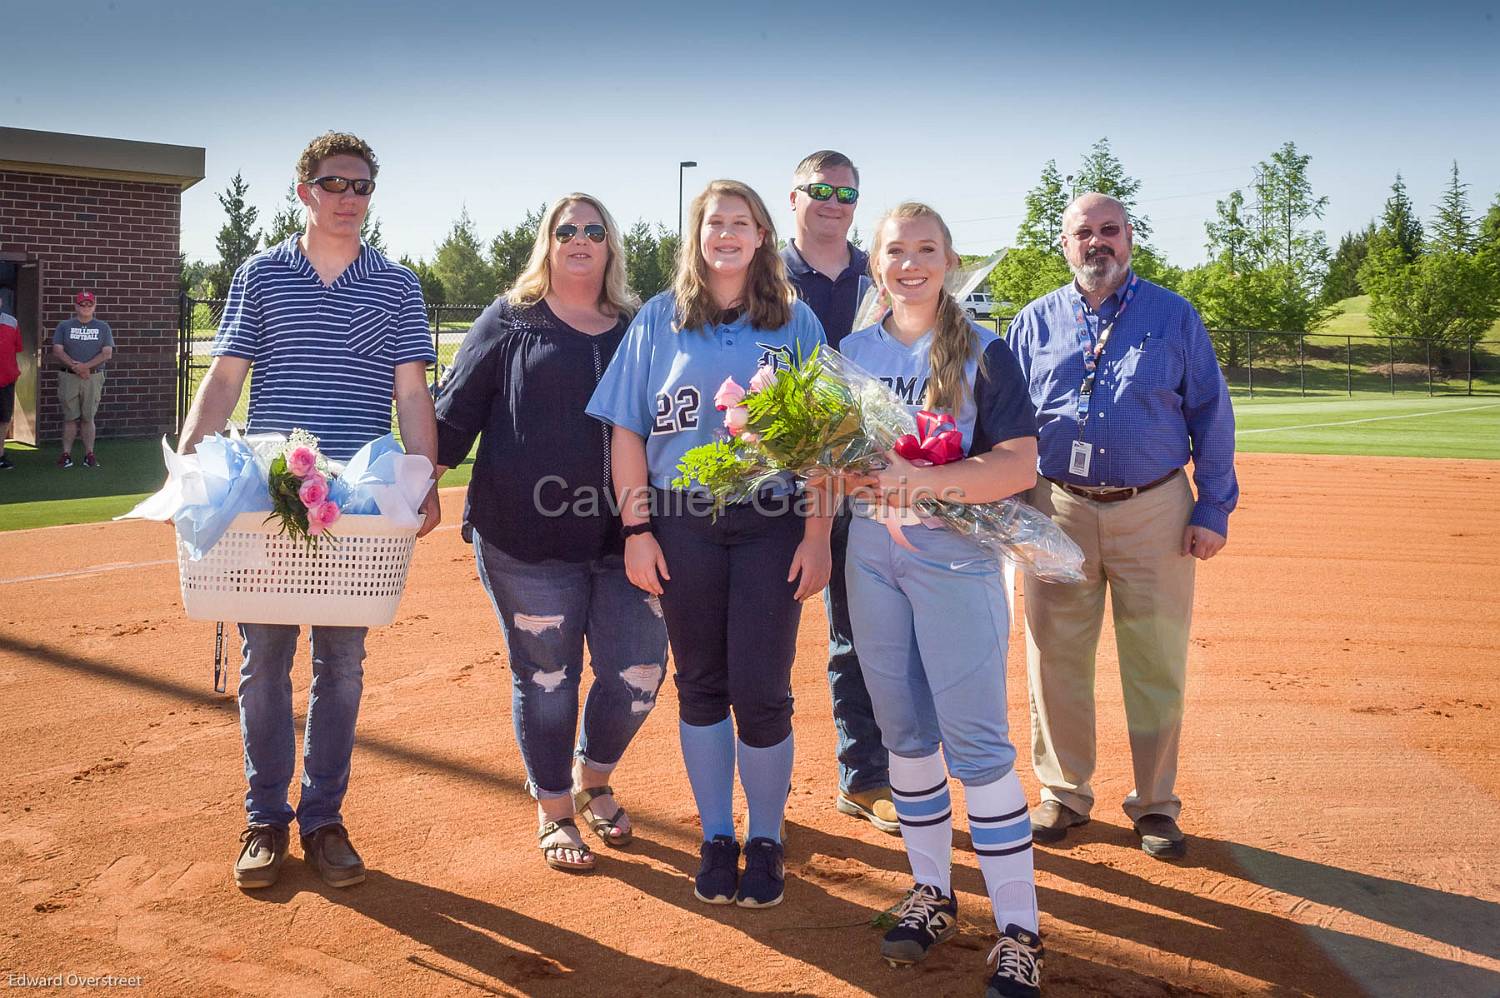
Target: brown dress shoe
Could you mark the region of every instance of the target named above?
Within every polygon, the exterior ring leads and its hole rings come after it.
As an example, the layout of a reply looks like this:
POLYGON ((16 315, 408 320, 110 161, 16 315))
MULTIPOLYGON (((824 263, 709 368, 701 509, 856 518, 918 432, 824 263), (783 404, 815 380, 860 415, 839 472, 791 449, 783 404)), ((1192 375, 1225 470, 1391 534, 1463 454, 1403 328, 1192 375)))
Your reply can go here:
POLYGON ((333 887, 345 887, 360 883, 365 879, 366 871, 362 860, 349 841, 347 830, 341 824, 330 824, 318 828, 309 836, 303 836, 301 840, 305 861, 315 868, 324 882, 333 887))
POLYGON ((1155 858, 1164 859, 1184 858, 1187 850, 1185 836, 1173 818, 1163 814, 1147 814, 1134 822, 1134 829, 1140 837, 1143 851, 1155 858))
POLYGON ((1042 802, 1032 813, 1031 822, 1032 836, 1035 841, 1046 843, 1060 842, 1066 837, 1068 828, 1086 824, 1091 820, 1088 816, 1077 812, 1057 801, 1049 800, 1042 802))
POLYGON ((234 867, 236 884, 243 889, 265 888, 274 885, 288 851, 289 835, 287 829, 263 824, 252 824, 240 836, 243 846, 234 867))

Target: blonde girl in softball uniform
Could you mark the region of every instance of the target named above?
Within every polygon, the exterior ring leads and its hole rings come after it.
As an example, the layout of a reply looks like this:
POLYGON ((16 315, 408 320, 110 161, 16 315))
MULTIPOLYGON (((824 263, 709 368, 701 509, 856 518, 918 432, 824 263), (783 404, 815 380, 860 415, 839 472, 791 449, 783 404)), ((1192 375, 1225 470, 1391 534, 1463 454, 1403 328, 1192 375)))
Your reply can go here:
POLYGON ((926 524, 910 509, 914 499, 931 496, 973 503, 996 501, 1027 490, 1035 482, 1037 424, 1018 362, 996 334, 969 321, 943 283, 958 262, 948 228, 932 208, 909 201, 891 211, 876 227, 870 268, 892 308, 877 324, 850 334, 841 352, 892 387, 912 409, 949 417, 962 442, 962 458, 941 464, 911 463, 892 452, 888 469, 851 484, 857 488, 846 573, 854 639, 889 758, 893 798, 915 881, 882 944, 882 955, 894 964, 914 963, 957 932, 957 905, 951 885, 952 817, 949 775, 962 782, 970 832, 1001 936, 990 956, 989 998, 1029 998, 1038 994, 1042 947, 1039 934, 1027 803, 1013 765, 1016 753, 1008 734, 1005 674, 1009 618, 997 557, 939 524, 926 524))

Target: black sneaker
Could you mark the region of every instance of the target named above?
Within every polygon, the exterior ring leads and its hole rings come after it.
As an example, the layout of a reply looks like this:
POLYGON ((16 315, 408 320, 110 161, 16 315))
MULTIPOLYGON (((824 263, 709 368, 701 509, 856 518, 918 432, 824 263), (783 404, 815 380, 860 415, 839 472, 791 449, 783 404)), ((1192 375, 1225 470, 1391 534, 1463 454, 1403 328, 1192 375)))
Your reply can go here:
POLYGON ((901 904, 893 914, 898 923, 886 933, 881 948, 881 956, 894 965, 909 965, 921 961, 934 944, 946 941, 956 935, 958 929, 956 899, 946 896, 934 885, 918 884, 909 890, 901 904))
POLYGON ((784 848, 782 844, 766 837, 758 837, 750 840, 745 847, 745 869, 740 881, 735 903, 741 907, 758 908, 774 906, 782 902, 784 895, 784 848))
POLYGON ((263 824, 252 824, 243 831, 240 837, 243 846, 234 868, 236 884, 243 889, 254 889, 272 886, 276 882, 279 872, 288 852, 289 834, 287 829, 263 824))
POLYGON ((1040 977, 1045 949, 1039 936, 1012 923, 1008 925, 986 960, 995 969, 986 987, 985 998, 1040 998, 1040 977))
POLYGON ((694 895, 697 899, 707 904, 726 905, 734 903, 739 876, 738 869, 740 850, 738 842, 731 836, 717 835, 711 841, 703 843, 700 849, 701 863, 695 881, 694 895))
POLYGON ((57 466, 62 469, 69 469, 74 467, 74 461, 70 453, 63 453, 59 458, 57 462, 57 466))
POLYGON ((360 883, 365 879, 366 870, 361 858, 350 843, 347 831, 341 824, 329 824, 317 828, 311 835, 302 837, 301 841, 305 862, 314 867, 324 882, 333 887, 345 887, 360 883))
POLYGON ((7 458, 0 454, 0 470, 14 470, 14 465, 7 458))

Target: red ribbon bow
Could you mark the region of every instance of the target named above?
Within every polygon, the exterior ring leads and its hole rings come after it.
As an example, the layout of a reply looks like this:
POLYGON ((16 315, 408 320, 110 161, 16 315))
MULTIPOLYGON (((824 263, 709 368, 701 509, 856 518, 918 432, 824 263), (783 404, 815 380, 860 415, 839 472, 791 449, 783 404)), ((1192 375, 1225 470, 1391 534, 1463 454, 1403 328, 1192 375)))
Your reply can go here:
POLYGON ((914 464, 922 466, 941 465, 964 458, 962 435, 957 431, 955 421, 951 415, 934 413, 923 409, 915 415, 919 435, 905 434, 896 440, 893 448, 897 454, 914 464))

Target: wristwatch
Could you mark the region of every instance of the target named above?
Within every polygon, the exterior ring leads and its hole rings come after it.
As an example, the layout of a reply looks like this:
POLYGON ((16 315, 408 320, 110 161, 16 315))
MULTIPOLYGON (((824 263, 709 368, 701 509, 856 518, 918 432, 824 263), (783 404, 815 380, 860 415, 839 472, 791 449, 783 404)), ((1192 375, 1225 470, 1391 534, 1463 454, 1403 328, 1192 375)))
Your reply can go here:
POLYGON ((627 538, 641 534, 654 534, 654 524, 649 520, 640 523, 626 526, 622 526, 620 533, 623 538, 627 538))

